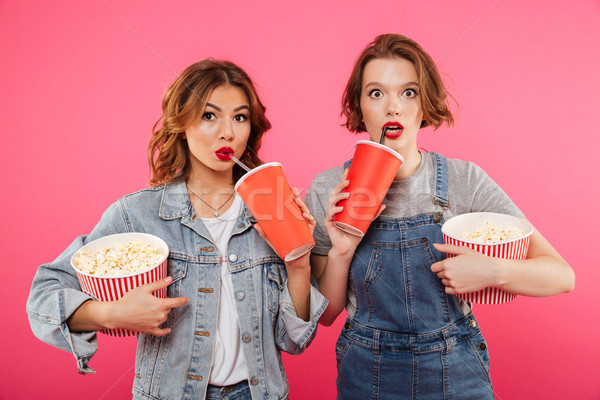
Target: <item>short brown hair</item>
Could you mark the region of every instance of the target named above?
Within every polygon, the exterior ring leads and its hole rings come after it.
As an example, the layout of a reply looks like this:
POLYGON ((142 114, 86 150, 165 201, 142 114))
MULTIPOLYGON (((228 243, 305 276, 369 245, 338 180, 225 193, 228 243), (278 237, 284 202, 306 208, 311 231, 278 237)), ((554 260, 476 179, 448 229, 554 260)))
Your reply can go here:
POLYGON ((420 127, 431 126, 437 129, 445 122, 451 126, 455 123, 447 102, 448 93, 443 83, 438 70, 431 56, 423 50, 419 44, 407 37, 397 34, 383 34, 376 37, 374 41, 365 48, 357 59, 345 89, 342 100, 342 114, 346 119, 345 125, 351 132, 362 132, 366 130, 362 121, 363 117, 360 107, 360 100, 363 74, 366 64, 374 59, 399 57, 412 62, 416 70, 419 81, 421 104, 424 119, 420 127))
MULTIPOLYGON (((193 64, 184 70, 181 74, 167 90, 162 101, 163 114, 155 124, 148 148, 148 159, 152 174, 149 184, 155 186, 187 178, 191 167, 187 140, 183 138, 185 131, 199 120, 210 95, 215 88, 224 85, 236 86, 243 90, 249 100, 251 129, 245 152, 240 159, 249 167, 253 168, 264 163, 257 154, 260 147, 263 134, 272 127, 265 114, 266 109, 260 100, 250 77, 238 66, 231 62, 209 58, 193 64)), ((238 165, 234 165, 233 176, 236 182, 245 172, 238 165)))

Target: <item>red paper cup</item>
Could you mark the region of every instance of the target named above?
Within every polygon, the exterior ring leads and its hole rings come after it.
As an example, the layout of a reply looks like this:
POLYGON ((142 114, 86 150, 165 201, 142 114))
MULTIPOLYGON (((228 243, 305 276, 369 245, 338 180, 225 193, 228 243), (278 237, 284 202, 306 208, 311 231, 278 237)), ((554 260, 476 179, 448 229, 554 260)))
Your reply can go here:
POLYGON ((316 245, 307 222, 303 217, 300 208, 296 203, 292 192, 283 172, 281 164, 277 163, 267 163, 251 170, 239 179, 235 187, 236 192, 240 195, 279 255, 286 261, 297 259, 311 250, 316 245))
POLYGON ((361 140, 356 143, 355 153, 348 174, 349 185, 343 192, 350 192, 350 197, 339 202, 337 206, 342 206, 343 210, 334 216, 333 221, 334 225, 344 231, 359 236, 364 236, 370 224, 374 218, 393 180, 404 161, 401 155, 395 151, 381 144, 366 140, 361 140))
MULTIPOLYGON (((159 249, 159 253, 162 257, 160 262, 147 270, 129 275, 113 276, 97 276, 79 270, 76 265, 77 252, 71 259, 71 264, 75 271, 83 291, 100 301, 114 301, 120 299, 125 293, 134 288, 166 278, 167 274, 167 260, 169 253, 168 244, 158 237, 150 234, 132 232, 111 235, 98 239, 87 244, 80 249, 90 253, 109 247, 119 246, 134 241, 141 241, 159 249)), ((134 335, 142 333, 126 329, 104 329, 99 331, 108 335, 121 337, 134 335)), ((166 298, 166 288, 153 293, 156 297, 166 298)))
MULTIPOLYGON (((531 234, 533 233, 533 226, 526 220, 512 216, 502 214, 481 212, 458 215, 445 222, 442 227, 444 243, 460 246, 465 246, 475 250, 487 256, 508 259, 521 260, 526 258, 531 234), (465 233, 472 232, 486 221, 497 226, 511 226, 519 229, 525 234, 517 239, 497 243, 487 244, 464 240, 465 233)), ((517 295, 497 288, 491 287, 477 292, 457 294, 458 298, 471 302, 481 304, 500 304, 514 300, 517 295)))

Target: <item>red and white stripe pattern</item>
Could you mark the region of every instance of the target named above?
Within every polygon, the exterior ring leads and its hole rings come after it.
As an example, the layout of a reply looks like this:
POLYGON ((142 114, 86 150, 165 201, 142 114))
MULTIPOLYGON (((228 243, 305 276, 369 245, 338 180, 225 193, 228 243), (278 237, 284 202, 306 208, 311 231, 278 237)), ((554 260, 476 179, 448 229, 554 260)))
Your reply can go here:
MULTIPOLYGON (((167 276, 167 258, 164 262, 151 269, 135 275, 120 277, 93 276, 76 271, 82 290, 96 299, 100 301, 115 301, 121 298, 125 293, 134 288, 163 279, 167 276)), ((99 331, 108 335, 121 337, 135 335, 141 332, 132 331, 127 329, 105 329, 99 331)), ((162 289, 153 293, 156 297, 166 298, 166 289, 162 289)))
MULTIPOLYGON (((487 256, 508 259, 520 260, 526 258, 529 244, 529 235, 517 240, 505 243, 489 244, 481 244, 465 242, 444 235, 444 243, 453 245, 469 247, 487 256)), ((471 302, 481 304, 499 304, 514 300, 517 295, 497 288, 490 287, 477 292, 461 294, 455 295, 459 298, 471 302)), ((448 253, 448 257, 453 256, 448 253)))

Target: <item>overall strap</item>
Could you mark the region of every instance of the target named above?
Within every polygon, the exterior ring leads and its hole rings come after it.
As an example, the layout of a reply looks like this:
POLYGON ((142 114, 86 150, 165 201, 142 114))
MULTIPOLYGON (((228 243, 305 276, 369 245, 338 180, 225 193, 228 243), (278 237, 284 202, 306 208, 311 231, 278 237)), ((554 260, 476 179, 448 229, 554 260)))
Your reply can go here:
POLYGON ((448 198, 447 188, 448 186, 448 169, 447 160, 443 155, 433 152, 434 158, 434 165, 436 178, 435 189, 433 200, 433 204, 435 205, 436 214, 434 218, 438 223, 441 218, 444 211, 450 208, 451 204, 448 198), (438 206, 442 208, 441 213, 437 212, 438 206))

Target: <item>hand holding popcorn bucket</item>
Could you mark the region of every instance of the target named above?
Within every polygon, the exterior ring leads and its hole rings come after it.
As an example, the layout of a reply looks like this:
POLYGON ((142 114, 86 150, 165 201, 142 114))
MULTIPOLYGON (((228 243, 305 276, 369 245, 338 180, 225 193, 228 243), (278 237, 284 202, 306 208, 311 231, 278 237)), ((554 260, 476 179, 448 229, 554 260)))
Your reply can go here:
POLYGON ((403 157, 395 151, 381 144, 367 140, 361 140, 356 143, 355 153, 347 175, 349 185, 343 192, 350 192, 350 197, 340 201, 337 205, 344 209, 333 217, 333 224, 338 228, 348 233, 361 237, 365 235, 398 171, 404 161, 403 157))
MULTIPOLYGON (((442 225, 442 232, 445 244, 468 247, 487 256, 516 260, 526 259, 528 250, 530 236, 533 232, 533 226, 526 220, 508 215, 493 213, 478 212, 459 215, 451 218, 442 225), (507 230, 513 231, 508 235, 499 232, 507 230)), ((499 304, 512 301, 517 295, 492 286, 476 292, 455 295, 459 298, 471 302, 481 304, 499 304)), ((448 257, 455 256, 448 253, 448 257)))
MULTIPOLYGON (((284 174, 281 164, 274 162, 261 165, 251 170, 241 177, 236 184, 235 190, 241 197, 273 246, 278 254, 286 261, 292 261, 302 256, 311 250, 315 244, 310 228, 294 198, 292 191, 284 174)), ((231 157, 235 162, 240 161, 231 157)))
MULTIPOLYGON (((88 243, 76 252, 71 259, 71 265, 74 269, 78 278, 82 291, 100 301, 117 301, 127 292, 137 287, 166 278, 167 274, 167 261, 169 253, 168 245, 160 238, 151 234, 130 232, 106 236, 88 243), (104 265, 122 265, 126 268, 122 269, 116 267, 99 270, 92 268, 83 268, 86 254, 92 255, 98 252, 109 255, 111 251, 118 254, 121 259, 117 260, 108 260, 104 265), (140 247, 131 254, 124 254, 115 250, 124 246, 133 248, 140 247), (152 260, 149 264, 144 261, 152 260), (150 253, 146 249, 154 250, 150 253)), ((122 337, 142 333, 126 329, 104 329, 99 332, 112 336, 122 337)), ((166 288, 153 293, 157 297, 166 298, 166 288)))

